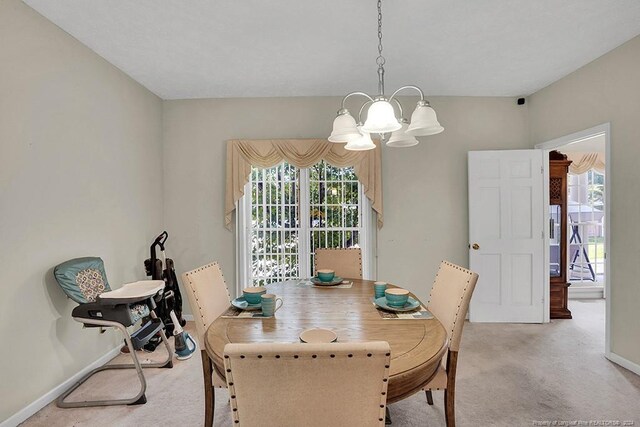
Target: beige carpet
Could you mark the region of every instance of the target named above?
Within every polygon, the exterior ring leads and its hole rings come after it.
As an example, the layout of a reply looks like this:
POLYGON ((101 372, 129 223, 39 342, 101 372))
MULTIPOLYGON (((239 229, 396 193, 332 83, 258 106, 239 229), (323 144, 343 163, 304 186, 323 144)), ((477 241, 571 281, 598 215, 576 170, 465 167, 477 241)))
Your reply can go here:
MULTIPOLYGON (((604 359, 604 304, 602 300, 570 301, 574 319, 557 321, 544 325, 466 324, 459 359, 457 407, 457 425, 462 426, 533 426, 538 421, 634 421, 640 427, 640 377, 604 359)), ((77 409, 58 409, 53 402, 25 422, 23 426, 157 426, 174 425, 183 427, 203 425, 203 396, 200 357, 196 355, 188 361, 175 361, 173 369, 146 369, 148 403, 142 406, 77 409)), ((444 426, 442 393, 437 391, 434 395, 435 405, 429 408, 422 393, 390 406, 394 426, 444 426)), ((102 373, 76 393, 82 393, 83 397, 92 395, 119 397, 113 392, 134 394, 135 381, 121 372, 102 373)), ((217 390, 215 426, 231 426, 226 390, 217 390)))

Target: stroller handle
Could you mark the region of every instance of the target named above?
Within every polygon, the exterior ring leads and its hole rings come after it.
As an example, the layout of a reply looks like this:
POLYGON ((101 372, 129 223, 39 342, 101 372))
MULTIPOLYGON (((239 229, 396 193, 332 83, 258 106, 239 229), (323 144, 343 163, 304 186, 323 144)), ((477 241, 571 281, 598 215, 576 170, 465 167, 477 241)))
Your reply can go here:
POLYGON ((158 245, 161 249, 163 252, 165 249, 164 244, 167 240, 168 239, 168 235, 167 231, 163 231, 154 241, 152 245, 152 247, 158 245))

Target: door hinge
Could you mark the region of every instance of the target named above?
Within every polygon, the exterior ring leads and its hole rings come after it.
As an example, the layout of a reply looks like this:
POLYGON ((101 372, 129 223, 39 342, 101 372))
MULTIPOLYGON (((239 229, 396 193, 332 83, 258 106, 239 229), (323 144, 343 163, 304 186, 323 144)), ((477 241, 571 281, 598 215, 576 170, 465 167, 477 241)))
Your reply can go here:
POLYGON ((544 230, 542 230, 541 233, 541 238, 544 239, 544 230))
POLYGON ((541 174, 545 173, 544 172, 544 166, 541 166, 540 169, 541 174))

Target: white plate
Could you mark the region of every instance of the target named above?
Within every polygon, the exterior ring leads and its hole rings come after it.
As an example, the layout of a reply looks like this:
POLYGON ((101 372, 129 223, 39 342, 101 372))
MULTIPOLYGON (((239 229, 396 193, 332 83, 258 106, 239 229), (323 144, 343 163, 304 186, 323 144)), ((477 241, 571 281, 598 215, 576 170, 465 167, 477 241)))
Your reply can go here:
POLYGON ((299 337, 303 343, 329 343, 337 341, 338 335, 333 331, 328 329, 320 328, 311 328, 313 329, 308 329, 302 332, 299 337))

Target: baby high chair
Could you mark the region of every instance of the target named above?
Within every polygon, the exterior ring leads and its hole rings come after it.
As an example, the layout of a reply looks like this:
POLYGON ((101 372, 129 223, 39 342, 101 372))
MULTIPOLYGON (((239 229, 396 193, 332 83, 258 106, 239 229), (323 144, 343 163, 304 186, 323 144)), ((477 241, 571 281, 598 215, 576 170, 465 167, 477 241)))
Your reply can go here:
POLYGON ((55 267, 54 276, 66 295, 79 304, 72 312, 72 318, 87 327, 114 327, 121 330, 134 364, 108 364, 92 370, 58 398, 57 405, 64 408, 129 404, 146 404, 146 383, 142 368, 153 367, 172 368, 172 351, 163 330, 164 325, 154 312, 155 304, 154 297, 165 288, 164 280, 147 280, 127 284, 113 291, 109 286, 102 259, 94 256, 69 260, 55 267), (97 372, 112 369, 136 369, 141 385, 140 391, 134 397, 121 399, 66 402, 65 398, 97 372), (159 332, 168 352, 168 358, 161 362, 140 364, 135 351, 142 348, 152 337, 159 332), (126 329, 142 319, 142 324, 132 335, 126 329))

